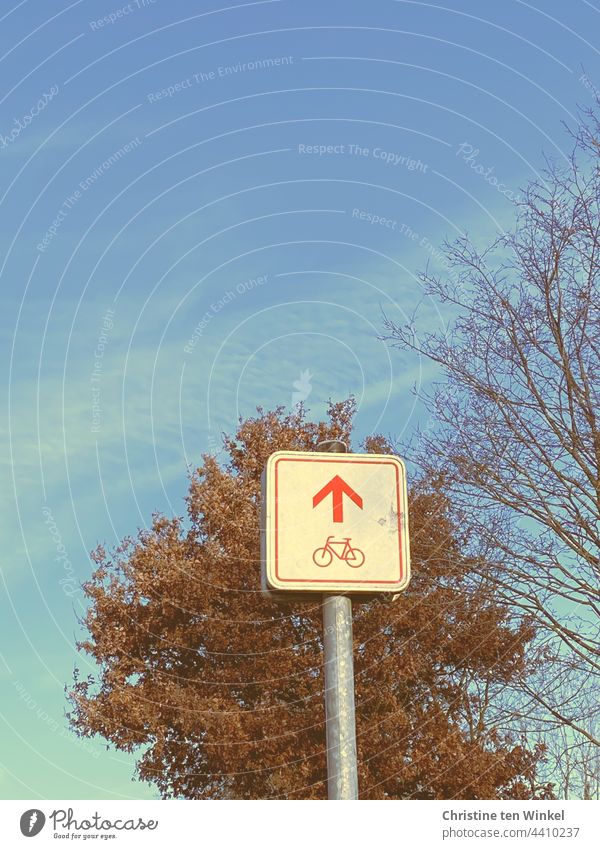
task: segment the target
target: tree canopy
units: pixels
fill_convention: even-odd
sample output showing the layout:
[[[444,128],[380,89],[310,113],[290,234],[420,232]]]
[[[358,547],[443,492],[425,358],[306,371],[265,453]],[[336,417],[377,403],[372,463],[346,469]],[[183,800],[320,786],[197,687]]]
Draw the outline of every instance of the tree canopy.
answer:
[[[97,568],[84,588],[90,607],[83,622],[88,636],[78,645],[97,665],[98,672],[83,677],[78,670],[69,692],[72,726],[80,736],[100,735],[119,749],[138,753],[137,776],[155,785],[164,798],[326,798],[321,600],[277,602],[261,593],[259,534],[260,476],[268,456],[276,450],[311,450],[322,439],[340,438],[350,443],[355,408],[352,399],[330,406],[327,422],[310,423],[303,410],[262,412],[241,422],[234,436],[224,438],[227,464],[207,454],[190,480],[185,517],[154,516],[152,524],[108,554],[101,546],[93,555]],[[442,480],[423,478],[410,488],[410,514],[413,578],[408,590],[397,600],[354,600],[354,632],[357,734],[360,798],[547,798],[552,787],[538,784],[536,773],[543,751],[505,733],[494,707],[511,682],[526,675],[533,664],[527,653],[535,632],[529,621],[512,622],[508,608],[490,598],[465,551],[465,532],[453,525]],[[387,440],[373,436],[362,445],[366,452],[391,453]]]

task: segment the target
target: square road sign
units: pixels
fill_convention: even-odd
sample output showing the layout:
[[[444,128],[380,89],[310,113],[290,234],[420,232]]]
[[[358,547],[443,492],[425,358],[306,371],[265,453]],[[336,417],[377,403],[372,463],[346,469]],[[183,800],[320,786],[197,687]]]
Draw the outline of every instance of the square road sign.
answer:
[[[275,452],[269,459],[263,473],[262,488],[261,556],[267,587],[273,590],[357,593],[389,592],[396,593],[406,588],[410,577],[406,477],[404,463],[397,457],[388,455],[305,452]]]

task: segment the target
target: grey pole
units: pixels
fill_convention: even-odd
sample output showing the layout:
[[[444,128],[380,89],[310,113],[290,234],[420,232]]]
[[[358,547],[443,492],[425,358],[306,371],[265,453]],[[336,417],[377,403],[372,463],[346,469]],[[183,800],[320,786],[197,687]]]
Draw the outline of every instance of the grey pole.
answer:
[[[328,786],[328,800],[345,800],[358,799],[357,755],[356,746],[353,657],[352,606],[350,597],[325,594],[323,598],[323,629],[327,763]],[[317,444],[316,450],[344,454],[347,450],[346,444],[336,439]]]

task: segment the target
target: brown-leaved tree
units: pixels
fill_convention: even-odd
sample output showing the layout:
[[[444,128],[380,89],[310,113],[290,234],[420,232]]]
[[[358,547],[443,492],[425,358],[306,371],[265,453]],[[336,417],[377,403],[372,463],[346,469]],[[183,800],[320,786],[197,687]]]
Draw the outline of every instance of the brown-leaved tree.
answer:
[[[99,734],[123,751],[139,751],[138,778],[155,784],[163,797],[204,798],[326,798],[321,613],[319,599],[281,604],[261,594],[259,536],[260,476],[267,457],[276,450],[311,450],[322,439],[341,438],[350,443],[354,406],[351,400],[330,406],[328,422],[310,423],[301,408],[288,415],[281,408],[241,422],[236,434],[223,442],[230,461],[224,467],[208,454],[190,482],[186,518],[154,517],[153,525],[108,554],[100,547],[94,555],[98,567],[85,587],[90,609],[84,623],[90,636],[79,645],[98,665],[98,675],[77,676],[70,691],[72,727],[83,736]],[[535,633],[527,621],[515,626],[504,608],[480,592],[470,561],[461,554],[465,541],[449,519],[447,499],[440,483],[423,481],[412,486],[410,506],[413,578],[408,591],[396,602],[377,598],[353,604],[360,798],[545,798],[552,788],[538,785],[535,772],[543,752],[503,733],[497,707],[507,686],[526,671],[528,646]],[[369,452],[390,452],[386,440],[371,437],[363,447]]]

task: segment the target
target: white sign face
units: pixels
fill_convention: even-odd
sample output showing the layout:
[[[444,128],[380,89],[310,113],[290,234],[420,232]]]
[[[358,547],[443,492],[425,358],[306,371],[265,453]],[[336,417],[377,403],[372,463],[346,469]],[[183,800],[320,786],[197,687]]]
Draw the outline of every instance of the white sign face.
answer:
[[[263,475],[262,561],[267,587],[276,590],[335,592],[397,592],[406,588],[410,575],[406,481],[404,464],[399,458],[387,455],[322,453],[318,452],[277,452],[270,456]]]

